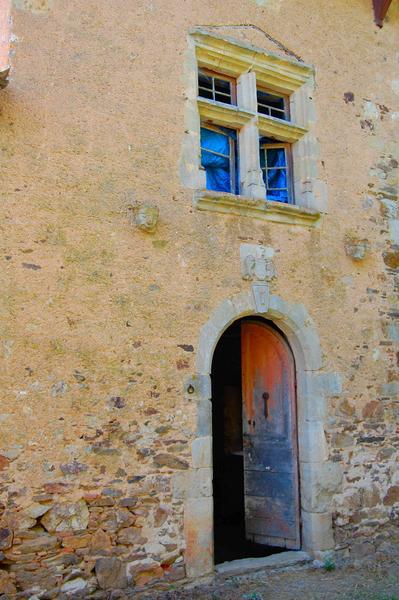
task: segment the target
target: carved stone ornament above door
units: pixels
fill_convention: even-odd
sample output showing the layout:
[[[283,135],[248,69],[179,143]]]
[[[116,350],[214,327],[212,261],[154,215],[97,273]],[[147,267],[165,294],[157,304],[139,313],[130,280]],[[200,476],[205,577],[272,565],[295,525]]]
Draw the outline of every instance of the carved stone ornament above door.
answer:
[[[241,272],[243,280],[254,281],[252,280],[259,281],[269,282],[276,278],[277,274],[273,259],[274,251],[271,247],[253,244],[241,244],[240,247]]]

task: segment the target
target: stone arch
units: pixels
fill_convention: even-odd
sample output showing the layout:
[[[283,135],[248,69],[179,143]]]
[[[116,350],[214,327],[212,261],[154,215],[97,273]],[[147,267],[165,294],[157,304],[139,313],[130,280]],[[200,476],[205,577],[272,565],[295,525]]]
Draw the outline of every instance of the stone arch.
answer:
[[[278,296],[270,295],[267,284],[254,284],[250,290],[223,301],[216,309],[201,329],[196,360],[196,374],[184,383],[187,400],[195,400],[197,407],[197,436],[192,443],[192,468],[185,478],[184,492],[185,506],[186,556],[187,573],[191,577],[197,577],[213,570],[213,512],[212,489],[212,436],[211,383],[210,378],[213,354],[220,337],[233,322],[247,316],[258,316],[273,321],[286,337],[295,356],[297,383],[298,433],[302,532],[302,548],[315,556],[333,550],[334,545],[332,525],[332,498],[341,485],[342,475],[338,464],[328,460],[328,449],[324,431],[327,414],[327,397],[341,393],[340,376],[322,371],[323,361],[318,332],[304,305],[288,303]],[[256,287],[261,287],[265,301],[259,304]]]

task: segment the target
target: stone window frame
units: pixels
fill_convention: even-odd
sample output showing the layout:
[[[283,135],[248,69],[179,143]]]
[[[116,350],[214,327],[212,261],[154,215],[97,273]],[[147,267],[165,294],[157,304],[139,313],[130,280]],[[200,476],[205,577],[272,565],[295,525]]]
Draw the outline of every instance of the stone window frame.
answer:
[[[317,226],[323,213],[327,212],[326,184],[318,178],[318,144],[314,133],[315,115],[313,97],[315,86],[314,67],[297,60],[277,55],[227,36],[211,33],[206,29],[198,27],[190,31],[188,37],[188,59],[186,65],[186,124],[181,165],[181,174],[184,185],[194,190],[193,204],[199,210],[227,213],[285,223]],[[205,121],[238,130],[241,191],[240,195],[206,190],[206,174],[201,166],[200,145],[200,126]],[[290,144],[294,168],[292,184],[294,194],[294,205],[267,200],[259,159],[259,136],[275,137],[279,141]],[[198,68],[203,68],[235,78],[237,83],[237,105],[230,105],[198,97]],[[274,118],[257,112],[257,86],[289,97],[289,121]]]

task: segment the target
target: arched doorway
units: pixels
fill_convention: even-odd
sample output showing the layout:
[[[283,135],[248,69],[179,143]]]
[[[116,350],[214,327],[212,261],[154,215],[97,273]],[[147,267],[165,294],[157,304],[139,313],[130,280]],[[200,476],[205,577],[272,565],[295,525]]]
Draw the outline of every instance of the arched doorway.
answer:
[[[221,336],[214,351],[211,376],[212,386],[213,478],[214,524],[214,541],[215,563],[242,558],[270,555],[283,549],[300,549],[300,509],[299,496],[295,366],[293,354],[284,335],[271,321],[258,317],[245,317],[234,322]]]

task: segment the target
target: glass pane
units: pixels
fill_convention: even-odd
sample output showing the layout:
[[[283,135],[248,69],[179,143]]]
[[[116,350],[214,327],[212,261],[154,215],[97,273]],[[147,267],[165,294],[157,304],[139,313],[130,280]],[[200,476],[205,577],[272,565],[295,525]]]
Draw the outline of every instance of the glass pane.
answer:
[[[228,103],[226,104],[231,104],[231,97],[220,93],[215,93],[215,100],[219,102]]]
[[[270,169],[270,167],[279,167],[286,166],[286,153],[284,148],[273,148],[266,150],[267,154],[267,165]]]
[[[202,97],[213,100],[213,93],[211,90],[203,89],[199,88],[199,96]]]
[[[270,112],[270,116],[275,117],[273,118],[285,119],[285,115],[284,112],[275,109],[271,109]]]
[[[230,142],[228,138],[232,136],[202,127],[201,130],[201,165],[206,171],[206,188],[215,191],[231,192],[230,161]]]
[[[278,202],[289,203],[289,199],[288,192],[287,190],[273,190],[271,191],[267,191],[267,200],[272,201]]]
[[[224,157],[214,153],[207,150],[202,149],[201,154],[201,165],[205,168],[220,168],[229,169],[229,165],[230,161],[229,157]]]
[[[267,186],[268,190],[275,189],[287,188],[287,174],[285,169],[269,169],[267,172]]]
[[[262,114],[265,114],[270,116],[270,108],[266,106],[261,106],[263,105],[258,104],[258,112]]]
[[[276,117],[282,119],[286,119],[287,117],[285,113],[285,103],[283,97],[272,94],[259,90],[257,90],[258,112],[265,114],[271,114],[271,116]],[[270,107],[271,111],[270,111],[265,107]],[[281,111],[275,110],[272,109],[279,109]]]
[[[206,186],[208,190],[218,191],[231,192],[230,169],[230,159],[216,155],[206,150],[202,150],[201,157],[201,165],[206,169]]]
[[[228,157],[230,156],[230,147],[229,140],[228,136],[218,132],[208,129],[204,127],[201,127],[201,148],[207,149],[224,155]]]
[[[200,87],[206,88],[212,90],[212,77],[206,75],[200,71],[199,70],[198,78],[198,82]]]
[[[264,168],[266,166],[265,163],[265,151],[264,149],[260,149],[260,164],[261,168]]]
[[[225,80],[215,78],[214,80],[215,84],[215,90],[219,92],[222,92],[226,94],[230,95],[231,92],[230,87],[230,82]]]

